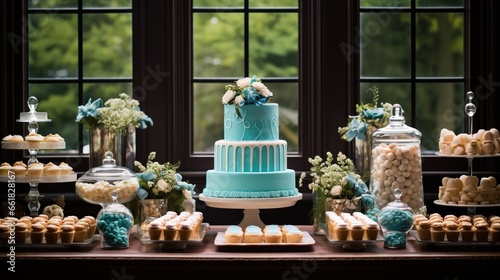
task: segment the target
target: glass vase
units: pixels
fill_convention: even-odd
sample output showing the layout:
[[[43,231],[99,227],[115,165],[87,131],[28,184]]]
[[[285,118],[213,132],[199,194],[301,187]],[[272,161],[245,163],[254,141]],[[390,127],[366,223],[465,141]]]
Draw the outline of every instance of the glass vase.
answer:
[[[327,203],[328,200],[324,194],[316,192],[313,191],[313,207],[312,211],[313,221],[312,220],[313,226],[313,233],[319,235],[324,235],[326,234],[324,230],[323,224],[325,224],[326,220],[325,210],[329,208],[330,207]]]
[[[136,145],[136,128],[133,126],[129,126],[126,132],[122,133],[118,133],[106,128],[100,127],[93,128],[89,132],[89,162],[90,168],[101,166],[106,151],[111,151],[116,162],[116,165],[126,167],[131,170],[134,170],[134,166]]]
[[[372,150],[372,139],[371,135],[376,129],[369,127],[366,133],[364,141],[357,138],[356,136],[354,139],[355,151],[355,165],[357,169],[359,174],[364,178],[366,182],[369,182],[369,178],[371,170]]]
[[[167,209],[168,201],[167,199],[145,199],[140,201],[140,206],[139,221],[137,224],[137,231],[134,237],[140,237],[147,229],[148,225],[151,221],[164,215],[167,213]]]

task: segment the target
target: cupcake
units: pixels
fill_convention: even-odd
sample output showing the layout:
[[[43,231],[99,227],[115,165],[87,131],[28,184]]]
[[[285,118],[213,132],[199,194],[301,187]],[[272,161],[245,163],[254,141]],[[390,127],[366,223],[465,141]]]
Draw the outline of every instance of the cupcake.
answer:
[[[282,231],[284,231],[284,239],[283,241],[287,243],[301,243],[303,239],[303,233],[300,229],[295,226],[291,225],[287,225],[289,226],[283,226]]]
[[[459,224],[460,229],[460,233],[462,241],[467,242],[472,242],[474,238],[475,234],[475,229],[472,224],[472,223],[465,221]]]
[[[82,218],[90,220],[90,225],[88,237],[92,237],[96,234],[97,222],[95,217],[90,215],[87,215]]]
[[[92,219],[88,218],[82,218],[78,221],[77,225],[79,223],[85,223],[86,225],[87,230],[86,239],[92,237],[95,233],[95,229],[94,232],[91,232],[92,224],[95,222]]]
[[[361,222],[354,222],[354,220],[351,224],[350,231],[351,239],[354,240],[362,240],[364,236],[364,229]]]
[[[241,243],[243,240],[243,231],[241,227],[237,225],[231,225],[229,226],[228,226],[224,233],[225,237],[225,242],[228,243]]]
[[[59,138],[55,135],[50,133],[51,134],[49,134],[44,137],[44,141],[47,142],[59,142]]]
[[[445,231],[446,237],[448,241],[458,241],[460,234],[459,228],[458,224],[453,222],[446,225]]]
[[[491,241],[498,242],[500,241],[500,223],[493,223],[490,227],[490,231]]]
[[[335,236],[337,240],[342,241],[347,240],[349,235],[349,229],[347,223],[343,221],[338,221],[335,226],[334,232],[335,230]]]
[[[55,244],[58,242],[60,235],[61,230],[60,232],[59,226],[58,226],[54,224],[49,224],[46,226],[45,239],[47,244]]]
[[[484,221],[480,221],[474,224],[474,225],[476,229],[476,241],[480,242],[484,242],[488,241],[489,234],[489,230],[488,223]]]
[[[189,221],[182,221],[178,230],[178,235],[180,240],[190,240],[193,233],[193,224]]]
[[[376,240],[378,237],[380,232],[380,228],[377,222],[370,220],[365,223],[365,238],[368,240]]]
[[[73,243],[74,239],[75,233],[74,225],[67,224],[63,224],[60,228],[61,230],[60,235],[61,243]]]
[[[16,165],[11,168],[10,171],[14,172],[15,176],[18,177],[22,177],[26,176],[27,172],[27,168],[21,165]]]
[[[243,238],[245,243],[260,243],[262,242],[263,234],[262,229],[259,227],[255,225],[250,225],[245,228],[244,236]]]
[[[155,219],[149,224],[148,231],[149,236],[150,240],[160,240],[162,236],[162,233],[163,229],[161,221],[159,219]]]
[[[418,224],[416,228],[417,230],[417,234],[421,241],[422,240],[431,240],[431,222],[427,220],[426,221],[422,221]]]
[[[82,223],[76,223],[74,226],[74,235],[73,242],[82,242],[86,239],[87,231],[87,227]]]
[[[266,229],[264,233],[263,232],[264,240],[267,243],[281,243],[283,238],[283,233],[282,235],[281,229],[277,228],[268,228],[270,229]]]
[[[165,228],[163,231],[163,235],[165,240],[174,240],[177,238],[178,230],[177,224],[174,220],[170,220],[165,223]]]
[[[7,176],[9,175],[9,171],[13,168],[12,167],[9,163],[5,162],[0,165],[0,176]]]
[[[5,136],[2,140],[2,141],[9,142],[23,142],[24,140],[23,136],[19,135],[9,135]]]
[[[30,177],[34,178],[38,178],[42,177],[43,173],[43,166],[40,164],[33,164],[29,166],[27,170],[27,175]]]
[[[16,244],[25,244],[29,232],[25,223],[18,221],[15,225],[15,240]]]
[[[40,142],[44,141],[44,137],[41,135],[37,133],[33,132],[30,132],[25,138],[24,137],[25,141],[32,142]]]
[[[59,166],[61,170],[61,175],[68,175],[72,173],[73,172],[73,168],[66,163],[65,162],[61,162],[59,165]]]
[[[7,244],[8,242],[8,238],[10,234],[10,226],[6,223],[0,223],[0,244]]]
[[[439,242],[444,241],[445,235],[444,224],[441,222],[435,222],[431,224],[431,231],[430,229],[431,236],[431,240],[437,242]]]
[[[61,175],[62,170],[59,166],[55,165],[53,166],[51,166],[45,170],[45,174],[48,176],[56,176],[56,177]]]
[[[45,225],[41,223],[34,223],[33,225],[32,223],[30,235],[32,245],[33,244],[41,244],[43,241],[45,234]]]
[[[47,171],[50,167],[55,166],[55,164],[51,162],[48,163],[44,165],[44,170],[43,174],[46,175],[47,175]]]

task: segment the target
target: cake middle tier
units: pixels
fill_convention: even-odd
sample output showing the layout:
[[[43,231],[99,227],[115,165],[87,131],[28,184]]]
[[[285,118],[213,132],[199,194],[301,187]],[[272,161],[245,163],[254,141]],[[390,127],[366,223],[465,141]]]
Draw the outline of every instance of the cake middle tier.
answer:
[[[277,103],[267,103],[259,106],[252,104],[247,104],[244,106],[237,107],[231,104],[224,105],[224,139],[229,140],[244,141],[248,140],[252,141],[259,140],[279,140],[279,108]]]
[[[206,185],[202,193],[208,197],[227,198],[265,198],[288,197],[298,195],[298,190],[295,181],[295,170],[288,169],[284,171],[252,173],[238,172],[240,173],[208,170],[206,176]]]
[[[219,140],[215,142],[214,149],[214,170],[218,171],[233,172],[259,172],[282,171],[287,170],[287,142],[284,140],[262,141],[235,141]]]

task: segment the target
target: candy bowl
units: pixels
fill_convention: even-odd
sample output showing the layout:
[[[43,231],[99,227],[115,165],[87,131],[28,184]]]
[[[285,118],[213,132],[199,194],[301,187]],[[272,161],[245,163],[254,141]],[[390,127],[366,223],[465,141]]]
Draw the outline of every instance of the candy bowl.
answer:
[[[394,191],[395,200],[391,202],[379,212],[378,221],[384,237],[384,248],[397,249],[406,248],[406,238],[413,225],[414,217],[414,213],[411,207],[400,199],[402,192],[400,189],[396,188]]]
[[[99,204],[104,207],[114,202],[111,194],[115,191],[117,196],[116,201],[118,203],[125,203],[133,200],[136,196],[139,189],[139,181],[137,176],[132,171],[125,167],[117,166],[112,153],[108,151],[105,153],[105,157],[102,162],[102,166],[92,168],[77,180],[75,184],[75,191],[80,198],[89,203],[95,204]]]

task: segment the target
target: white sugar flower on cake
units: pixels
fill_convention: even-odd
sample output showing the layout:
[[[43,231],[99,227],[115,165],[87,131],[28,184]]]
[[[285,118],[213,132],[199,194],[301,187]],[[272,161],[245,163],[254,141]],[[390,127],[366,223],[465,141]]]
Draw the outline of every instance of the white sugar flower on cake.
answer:
[[[248,77],[237,80],[234,85],[225,85],[225,93],[222,98],[222,102],[224,105],[229,104],[234,104],[236,109],[239,116],[239,111],[238,107],[244,106],[246,104],[253,104],[259,106],[267,102],[272,98],[273,94],[255,75],[251,78]]]

